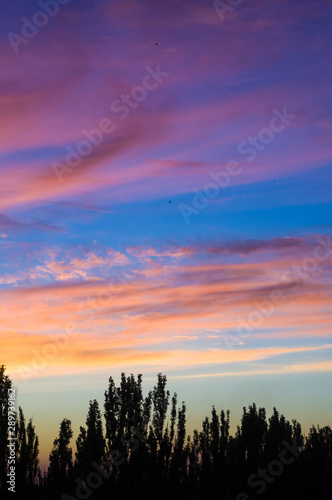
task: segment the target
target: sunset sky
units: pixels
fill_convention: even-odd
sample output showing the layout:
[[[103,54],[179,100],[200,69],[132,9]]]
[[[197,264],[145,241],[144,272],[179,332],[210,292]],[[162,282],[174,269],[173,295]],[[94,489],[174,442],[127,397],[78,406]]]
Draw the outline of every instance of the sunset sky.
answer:
[[[13,0],[2,7],[1,44],[0,264],[1,359],[18,392],[17,403],[34,422],[41,442],[41,459],[46,462],[62,418],[72,419],[76,439],[79,425],[84,425],[89,399],[97,398],[101,406],[109,375],[119,382],[120,372],[142,374],[144,390],[152,389],[159,371],[167,375],[169,388],[187,403],[188,431],[199,427],[214,403],[218,411],[230,408],[232,425],[238,425],[243,406],[255,402],[271,415],[274,404],[288,419],[297,418],[307,432],[311,424],[331,425],[332,334],[331,323],[332,233],[331,115],[332,5],[329,0],[271,0],[210,2],[194,0],[65,0],[51,1]]]

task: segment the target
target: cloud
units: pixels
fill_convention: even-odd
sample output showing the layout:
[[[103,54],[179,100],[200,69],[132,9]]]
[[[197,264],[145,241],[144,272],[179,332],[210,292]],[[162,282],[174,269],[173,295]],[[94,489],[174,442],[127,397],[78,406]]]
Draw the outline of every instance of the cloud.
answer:
[[[167,245],[160,245],[156,247],[150,247],[146,245],[132,245],[127,247],[126,252],[139,259],[156,258],[164,259],[167,258],[184,259],[186,258],[190,260],[196,259],[202,256],[214,262],[216,258],[221,257],[225,259],[233,255],[238,255],[242,257],[251,257],[255,259],[261,260],[262,254],[266,254],[266,258],[271,259],[271,253],[277,260],[289,257],[290,260],[304,258],[313,253],[318,243],[319,234],[310,236],[292,237],[279,237],[267,239],[225,240],[214,240],[207,238],[203,241],[192,241],[187,243],[187,245],[182,245],[172,242],[168,242]]]
[[[39,238],[9,242],[2,235],[1,248],[8,251],[1,268],[0,308],[5,342],[1,346],[11,364],[28,363],[32,353],[23,347],[42,350],[49,333],[60,336],[71,322],[79,333],[50,364],[49,369],[82,370],[90,359],[92,365],[103,366],[129,364],[175,366],[250,362],[292,352],[286,343],[295,338],[316,343],[330,335],[329,317],[331,264],[327,259],[305,278],[299,278],[296,269],[313,256],[317,235],[297,236],[296,228],[281,230],[295,236],[237,240],[230,237],[189,241],[181,228],[178,241],[148,241],[144,245],[138,235],[126,234],[122,248],[113,234],[106,237],[104,213],[119,217],[115,205],[154,200],[201,190],[210,179],[209,172],[223,169],[230,160],[238,160],[243,172],[233,180],[230,188],[311,172],[312,177],[331,161],[331,149],[328,132],[331,121],[325,114],[330,102],[330,84],[326,74],[328,38],[327,2],[291,2],[287,9],[279,1],[240,4],[221,25],[212,3],[171,0],[157,6],[155,1],[98,2],[90,11],[73,2],[63,8],[58,17],[15,55],[5,35],[0,43],[5,81],[0,94],[0,131],[3,142],[0,175],[0,230],[2,234],[47,231],[50,239],[42,251]],[[79,208],[103,214],[92,238],[100,243],[85,251],[75,243],[78,228],[68,216],[68,242],[61,238],[59,223],[30,216],[36,206],[43,215],[57,206]],[[84,137],[83,130],[92,130],[107,116],[117,128],[59,183],[52,167],[53,162],[65,163],[68,147],[75,148]],[[238,146],[270,124],[273,109],[286,107],[297,115],[283,134],[276,135],[250,164]],[[165,81],[134,107],[124,121],[111,108],[112,103],[142,83],[147,67],[157,66],[170,74]],[[239,349],[233,354],[221,348],[224,337],[236,333],[242,318],[247,319],[275,291],[283,297],[249,338],[238,342]],[[21,1],[4,19],[12,31],[20,26],[20,9],[29,16],[27,4]],[[262,349],[261,344],[284,341],[285,348]],[[221,198],[236,200],[241,187]],[[313,19],[321,24],[319,37],[312,23]],[[113,277],[120,270],[121,284]],[[21,209],[28,215],[11,215]],[[252,340],[257,349],[246,349]],[[80,243],[89,237],[82,231]],[[302,65],[303,53],[307,58],[307,66]],[[48,57],[52,47],[52,65]]]
[[[7,40],[0,45],[4,71],[8,80],[0,95],[3,117],[0,121],[0,131],[6,148],[2,159],[8,170],[0,173],[2,192],[0,207],[1,211],[22,207],[26,208],[48,202],[67,202],[69,197],[84,206],[84,194],[88,192],[100,193],[108,186],[107,196],[103,195],[102,203],[111,197],[114,203],[144,199],[153,199],[181,193],[192,193],[193,188],[204,186],[212,169],[219,169],[232,159],[238,159],[243,167],[248,167],[245,157],[240,155],[237,148],[249,135],[255,134],[270,121],[272,108],[287,105],[298,115],[285,134],[279,135],[245,171],[233,181],[232,185],[251,183],[278,177],[284,177],[328,164],[330,157],[328,126],[325,110],[330,91],[327,79],[321,76],[321,52],[310,58],[312,72],[303,79],[303,85],[298,86],[298,74],[302,67],[285,73],[282,86],[274,79],[281,62],[286,68],[293,63],[295,55],[312,48],[312,39],[317,33],[302,32],[298,27],[324,15],[326,4],[314,9],[309,1],[300,7],[289,6],[286,10],[276,3],[267,5],[261,2],[259,7],[239,4],[222,26],[212,4],[204,5],[200,2],[180,5],[177,0],[166,6],[158,6],[158,17],[153,2],[144,2],[139,5],[129,2],[95,6],[89,13],[73,4],[62,8],[57,22],[52,22],[15,57]],[[82,130],[96,128],[103,117],[111,118],[117,126],[117,132],[102,144],[60,184],[57,180],[51,166],[54,161],[63,162],[68,144],[74,147],[83,138]],[[171,75],[134,110],[124,122],[110,110],[111,103],[141,83],[147,65],[158,65]],[[313,130],[313,124],[324,122],[325,137]],[[246,51],[237,36],[239,32],[246,35]],[[48,50],[52,45],[52,67],[48,63]],[[11,21],[15,26],[19,20],[13,12]],[[193,26],[197,34],[196,38],[191,37]],[[293,52],[289,51],[291,35]],[[236,34],[234,43],[228,42]],[[124,35],[129,30],[131,37]],[[158,48],[153,44],[158,39]]]
[[[9,230],[14,231],[25,230],[29,230],[33,229],[51,231],[59,232],[63,231],[59,227],[42,222],[38,221],[33,221],[28,223],[15,220],[11,218],[4,214],[0,214],[0,230]],[[6,238],[8,234],[2,233],[1,237]]]
[[[228,252],[229,253],[235,253],[247,255],[253,253],[259,253],[270,250],[297,249],[306,246],[306,242],[303,238],[287,237],[282,238],[275,238],[268,240],[249,240],[221,243],[215,246],[210,247],[206,249],[208,253],[216,254]]]
[[[145,259],[150,257],[169,258],[176,259],[191,256],[194,250],[190,246],[184,247],[173,244],[169,244],[167,245],[163,245],[159,248],[149,247],[136,245],[127,247],[126,251],[130,254],[134,256],[139,259]]]
[[[127,256],[120,252],[113,249],[108,249],[105,256],[98,255],[93,252],[84,252],[82,257],[69,256],[66,260],[58,260],[55,252],[49,254],[50,260],[45,261],[43,265],[38,265],[29,271],[30,277],[34,280],[46,277],[51,277],[58,281],[72,281],[78,278],[81,278],[85,280],[94,280],[98,279],[98,276],[90,274],[90,271],[102,270],[105,274],[105,270],[115,266],[122,266],[127,264],[130,262]]]
[[[0,291],[2,319],[2,328],[6,335],[10,332],[14,339],[22,335],[31,343],[45,342],[48,333],[62,334],[70,323],[74,326],[79,336],[70,345],[66,358],[68,363],[72,356],[78,364],[82,361],[81,350],[88,356],[87,351],[98,349],[93,360],[97,361],[98,356],[113,363],[123,355],[123,363],[150,349],[162,362],[161,345],[165,353],[165,362],[173,363],[187,351],[189,366],[201,363],[221,363],[243,359],[244,354],[227,354],[226,338],[234,338],[241,347],[273,340],[288,341],[293,338],[302,338],[315,343],[320,338],[326,338],[330,335],[329,320],[330,293],[327,278],[331,274],[332,266],[326,268],[326,275],[319,272],[309,275],[307,279],[281,279],[283,272],[299,264],[298,255],[311,257],[313,247],[311,238],[303,238],[260,240],[237,242],[235,247],[253,255],[253,261],[242,260],[238,262],[228,261],[229,247],[226,243],[224,262],[215,262],[209,246],[198,248],[194,244],[179,248],[173,243],[162,243],[155,248],[149,245],[131,247],[125,253],[108,248],[103,254],[84,250],[77,253],[47,249],[42,253],[45,262],[26,271],[25,279],[31,279],[23,286]],[[249,335],[239,338],[238,329],[256,311],[268,310],[261,323],[253,328]],[[17,283],[17,277],[8,275],[2,283]],[[266,260],[254,260],[267,248]],[[184,343],[184,351],[176,355],[178,343]],[[256,353],[268,356],[270,351],[259,348]],[[195,349],[202,350],[203,344],[205,354],[198,358]],[[84,337],[91,345],[85,349],[81,341]],[[271,297],[278,293],[280,297],[272,304]],[[201,251],[209,259],[201,263]]]
[[[176,378],[176,379],[189,378],[221,377],[238,377],[270,375],[292,374],[297,373],[320,373],[332,371],[332,361],[328,360],[323,361],[308,363],[294,364],[282,366],[279,365],[278,368],[266,369],[256,369],[244,371],[236,371],[212,373],[194,374],[186,375],[168,376],[169,379]]]

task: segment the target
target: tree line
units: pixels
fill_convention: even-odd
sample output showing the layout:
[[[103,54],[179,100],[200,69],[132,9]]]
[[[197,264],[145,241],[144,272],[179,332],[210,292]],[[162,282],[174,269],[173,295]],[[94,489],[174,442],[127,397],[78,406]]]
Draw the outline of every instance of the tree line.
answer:
[[[158,373],[156,384],[144,398],[142,390],[142,375],[126,377],[122,372],[119,387],[110,376],[102,412],[96,399],[90,400],[85,425],[80,427],[75,454],[71,446],[73,433],[70,419],[64,418],[60,424],[59,435],[55,439],[50,453],[48,470],[42,474],[39,463],[39,441],[31,418],[27,423],[21,406],[15,415],[15,497],[10,489],[9,474],[8,391],[13,385],[2,364],[0,368],[0,498],[70,500],[139,498],[146,499],[187,499],[198,500],[216,497],[221,500],[280,499],[295,499],[330,498],[332,487],[332,431],[330,427],[311,427],[307,436],[303,434],[300,423],[295,420],[289,421],[274,408],[271,417],[267,419],[266,410],[253,404],[243,408],[242,418],[233,437],[230,433],[230,412],[212,407],[211,415],[203,420],[201,430],[194,429],[192,437],[186,434],[186,406],[184,402],[178,405],[177,394],[168,392],[166,375]]]

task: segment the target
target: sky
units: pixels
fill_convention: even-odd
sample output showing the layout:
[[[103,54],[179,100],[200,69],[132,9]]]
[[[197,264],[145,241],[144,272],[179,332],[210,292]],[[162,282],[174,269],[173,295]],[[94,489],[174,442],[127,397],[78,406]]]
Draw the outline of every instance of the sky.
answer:
[[[331,291],[332,264],[331,81],[332,6],[330,0],[244,1],[153,0],[14,0],[2,7],[0,50],[2,65],[0,96],[0,300],[1,360],[17,391],[17,405],[22,406],[26,419],[32,418],[40,439],[41,460],[45,465],[63,418],[71,419],[75,433],[85,422],[89,399],[97,398],[101,407],[109,377],[142,373],[144,391],[152,389],[159,371],[167,375],[169,389],[187,404],[187,431],[199,428],[214,403],[217,411],[230,409],[233,428],[239,423],[243,407],[255,402],[270,414],[274,405],[289,419],[297,418],[307,432],[311,424],[332,425],[331,379],[332,365]]]

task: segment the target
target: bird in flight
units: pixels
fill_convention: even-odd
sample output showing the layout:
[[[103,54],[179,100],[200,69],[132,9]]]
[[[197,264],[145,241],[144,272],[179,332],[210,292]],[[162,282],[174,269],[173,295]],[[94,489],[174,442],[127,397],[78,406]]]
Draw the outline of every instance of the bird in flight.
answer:
[[[158,46],[158,43],[155,42],[155,45]]]

